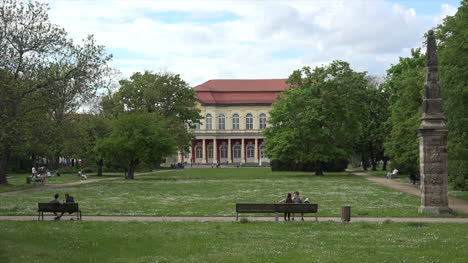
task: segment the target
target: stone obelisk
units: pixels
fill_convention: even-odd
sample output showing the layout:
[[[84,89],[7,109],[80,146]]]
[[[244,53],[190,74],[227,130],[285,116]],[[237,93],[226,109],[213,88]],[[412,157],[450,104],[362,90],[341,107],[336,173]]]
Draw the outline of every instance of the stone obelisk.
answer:
[[[446,214],[452,212],[448,205],[448,176],[447,153],[447,139],[448,131],[442,109],[442,103],[438,72],[436,44],[432,29],[428,32],[426,60],[426,76],[424,86],[424,90],[423,111],[421,120],[421,124],[418,130],[420,159],[421,186],[421,203],[420,212],[426,214]]]

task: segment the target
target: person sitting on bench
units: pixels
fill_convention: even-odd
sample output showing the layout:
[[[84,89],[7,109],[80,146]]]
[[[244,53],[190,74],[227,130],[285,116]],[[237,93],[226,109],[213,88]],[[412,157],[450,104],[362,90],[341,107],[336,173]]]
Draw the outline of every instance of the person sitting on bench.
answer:
[[[286,198],[280,201],[280,203],[293,203],[293,199],[292,198],[291,193],[288,193]],[[284,213],[284,220],[286,221],[290,221],[291,213]]]
[[[298,204],[302,203],[302,201],[299,195],[299,192],[297,191],[294,192],[293,203]],[[293,212],[292,214],[292,218],[293,222],[295,220],[294,218],[295,214]],[[301,213],[301,216],[303,222],[304,220],[304,213]]]
[[[48,203],[52,203],[56,204],[55,203],[59,204],[63,204],[64,203],[57,198],[59,198],[59,194],[57,192],[54,196],[54,197],[55,198]],[[55,216],[54,220],[59,220],[64,213],[62,211],[62,213],[59,217],[58,214],[55,212],[53,212],[56,217]]]

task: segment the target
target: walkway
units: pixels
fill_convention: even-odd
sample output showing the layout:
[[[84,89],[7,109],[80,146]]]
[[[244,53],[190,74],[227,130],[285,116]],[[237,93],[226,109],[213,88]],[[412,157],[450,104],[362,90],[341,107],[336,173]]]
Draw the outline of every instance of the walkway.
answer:
[[[58,184],[54,184],[38,185],[37,186],[32,188],[28,188],[11,191],[5,192],[1,192],[0,195],[4,195],[13,194],[21,192],[35,191],[37,190],[50,189],[59,188],[78,185],[93,183],[95,182],[111,180],[124,179],[124,177],[109,177],[107,178],[91,179],[78,181],[74,182]],[[138,176],[151,174],[165,172],[174,171],[178,171],[176,170],[159,170],[159,171],[140,173],[135,174],[135,176]]]
[[[351,173],[364,178],[372,182],[378,183],[394,189],[396,189],[410,194],[415,195],[420,197],[421,195],[420,189],[417,188],[410,184],[398,182],[398,181],[388,179],[381,177],[373,176],[364,172],[359,172],[349,171]],[[449,207],[455,210],[457,210],[463,213],[468,214],[468,201],[463,200],[449,196],[448,199],[449,203]]]
[[[236,217],[186,217],[152,216],[83,216],[82,221],[137,221],[148,222],[152,221],[157,222],[184,222],[188,221],[211,222],[231,222],[236,221]],[[468,218],[412,218],[390,217],[352,217],[350,222],[372,222],[381,223],[386,221],[399,222],[412,222],[435,223],[468,223]],[[38,220],[38,216],[0,216],[0,220],[29,221],[34,220]],[[251,221],[265,221],[274,222],[276,218],[272,217],[244,217]],[[319,217],[317,221],[322,222],[330,221],[337,222],[341,222],[341,217]],[[76,220],[76,216],[63,216],[61,221],[68,221],[71,217]],[[311,217],[306,217],[306,222],[315,222],[315,218]],[[45,216],[44,219],[50,221],[54,221],[54,216]],[[281,218],[279,222],[282,222]]]

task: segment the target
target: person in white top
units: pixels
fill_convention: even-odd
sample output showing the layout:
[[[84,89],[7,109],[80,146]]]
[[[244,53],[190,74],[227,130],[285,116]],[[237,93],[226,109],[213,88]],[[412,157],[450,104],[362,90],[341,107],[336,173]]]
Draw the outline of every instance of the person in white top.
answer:
[[[35,176],[37,172],[35,167],[33,165],[31,172],[32,170],[32,176]]]

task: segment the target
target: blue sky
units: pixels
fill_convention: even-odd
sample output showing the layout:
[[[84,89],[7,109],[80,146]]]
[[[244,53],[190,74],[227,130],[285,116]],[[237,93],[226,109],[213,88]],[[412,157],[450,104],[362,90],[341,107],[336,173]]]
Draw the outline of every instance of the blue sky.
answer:
[[[71,37],[78,41],[90,33],[115,56],[111,65],[121,71],[123,77],[127,77],[134,72],[146,70],[175,72],[194,86],[211,79],[287,78],[293,70],[306,66],[316,67],[338,59],[348,61],[355,70],[366,71],[374,75],[384,75],[386,70],[402,56],[409,56],[411,48],[419,47],[423,41],[423,34],[442,21],[443,17],[454,14],[460,1],[448,0],[371,0],[249,1],[188,1],[102,0],[98,1],[50,0],[52,21],[64,27]]]

